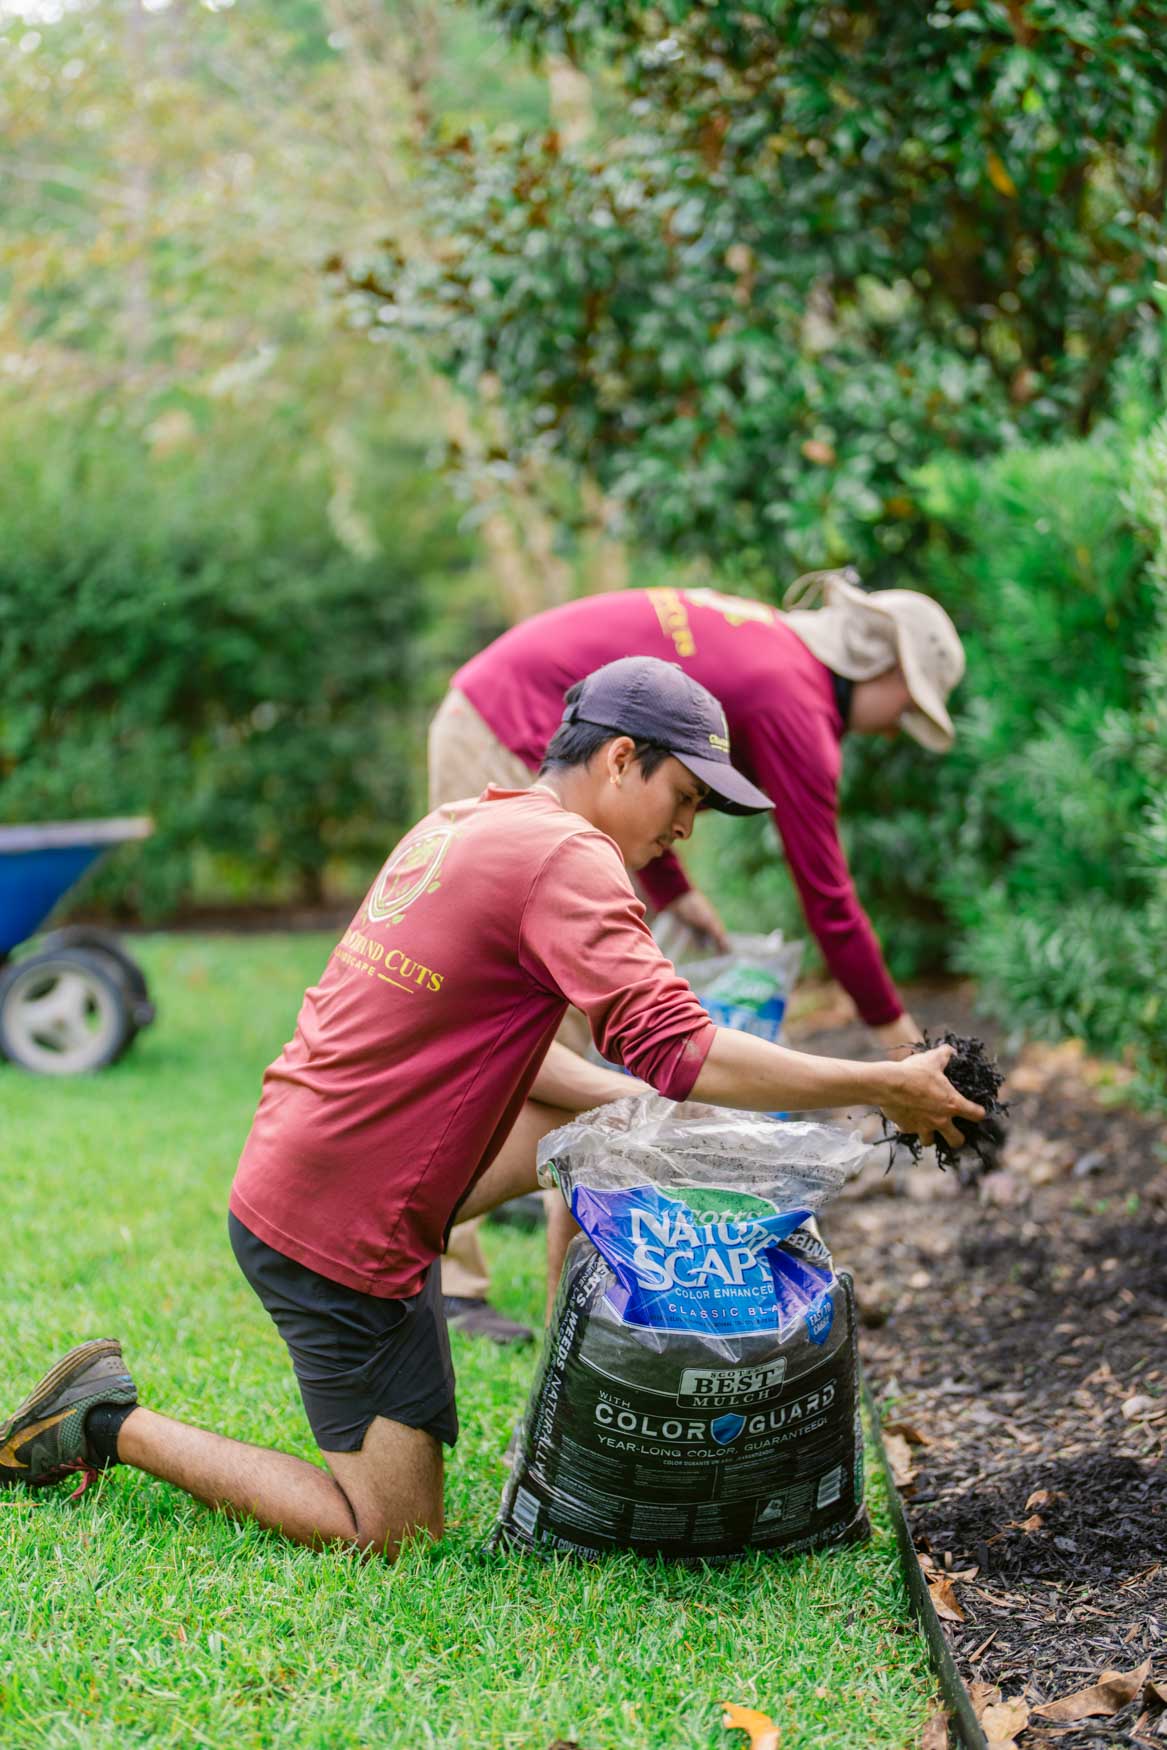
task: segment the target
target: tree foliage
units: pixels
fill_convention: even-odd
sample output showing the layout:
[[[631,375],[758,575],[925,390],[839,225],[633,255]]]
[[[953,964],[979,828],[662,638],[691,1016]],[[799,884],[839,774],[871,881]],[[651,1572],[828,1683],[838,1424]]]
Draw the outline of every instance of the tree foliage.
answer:
[[[370,321],[426,333],[465,384],[496,383],[511,415],[506,461],[547,454],[587,471],[621,502],[637,534],[671,552],[699,553],[743,571],[900,554],[918,528],[913,471],[940,448],[985,454],[1009,442],[1088,432],[1107,409],[1115,363],[1126,348],[1156,344],[1149,293],[1162,260],[1167,167],[1167,3],[1153,0],[937,0],[933,7],[771,0],[749,7],[682,0],[491,0],[490,10],[534,50],[564,52],[596,68],[605,84],[607,129],[570,148],[557,134],[463,135],[432,140],[426,212],[441,241],[424,259],[350,257],[351,281],[368,294]]]
[[[22,17],[0,4],[0,668],[0,819],[13,821],[152,812],[158,834],[98,878],[106,900],[158,917],[193,898],[316,897],[329,871],[363,877],[417,804],[422,712],[463,648],[443,617],[502,621],[430,453],[441,430],[424,382],[340,321],[320,268],[331,247],[402,206],[400,149],[416,118],[403,68],[424,85],[427,60],[407,37],[408,7],[395,7],[374,64],[355,60],[357,8],[342,0],[255,0],[227,11],[188,0],[87,0],[55,6],[44,0]],[[469,50],[442,67],[446,103],[457,108],[471,89]]]
[[[282,452],[288,429],[222,429],[206,452],[159,458],[125,430],[82,441],[71,424],[41,418],[10,424],[0,441],[0,818],[13,821],[150,813],[157,836],[113,867],[99,891],[131,914],[162,917],[193,895],[319,901],[328,871],[357,869],[356,886],[415,808],[432,605],[426,579],[456,581],[473,561],[435,482],[418,476],[416,452],[404,444],[386,446],[377,462],[385,501],[369,513],[377,550],[363,558],[341,544],[329,523],[327,458],[310,446],[290,469]]]

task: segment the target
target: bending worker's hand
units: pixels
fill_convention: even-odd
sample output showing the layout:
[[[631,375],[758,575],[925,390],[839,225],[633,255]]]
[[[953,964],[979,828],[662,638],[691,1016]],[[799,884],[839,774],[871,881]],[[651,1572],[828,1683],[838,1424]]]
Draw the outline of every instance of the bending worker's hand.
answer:
[[[690,889],[678,897],[667,909],[668,913],[700,936],[709,938],[720,952],[728,952],[730,948],[729,937],[724,925],[711,901],[697,889]]]
[[[888,1092],[880,1098],[880,1108],[888,1120],[900,1131],[916,1134],[924,1146],[933,1141],[936,1131],[955,1148],[966,1140],[954,1122],[956,1117],[977,1121],[985,1116],[984,1109],[963,1096],[945,1076],[944,1068],[954,1052],[950,1045],[941,1045],[931,1050],[915,1054],[900,1062],[883,1066],[888,1077]]]
[[[909,1013],[904,1012],[895,1021],[871,1028],[872,1036],[886,1054],[898,1060],[902,1059],[909,1049],[922,1041],[923,1034]]]

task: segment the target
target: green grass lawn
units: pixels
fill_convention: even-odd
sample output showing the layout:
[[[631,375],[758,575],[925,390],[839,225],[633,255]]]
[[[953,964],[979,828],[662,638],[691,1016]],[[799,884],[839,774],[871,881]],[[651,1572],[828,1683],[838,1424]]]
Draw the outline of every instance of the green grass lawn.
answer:
[[[448,1530],[440,1545],[412,1549],[396,1567],[306,1551],[202,1509],[174,1488],[119,1467],[75,1504],[60,1490],[0,1492],[0,1742],[6,1750],[68,1746],[441,1746],[543,1750],[558,1737],[588,1749],[745,1747],[745,1736],[721,1729],[719,1702],[731,1699],[773,1714],[785,1749],[906,1750],[915,1744],[934,1697],[923,1644],[911,1624],[879,1482],[868,1485],[876,1538],[862,1549],[788,1560],[752,1557],[723,1570],[679,1570],[620,1557],[595,1566],[481,1555],[504,1476],[502,1452],[531,1380],[534,1357],[454,1340],[463,1433],[447,1470]],[[302,989],[320,970],[331,941],[301,936],[229,939],[157,938],[139,945],[159,1004],[159,1019],[120,1066],[95,1078],[56,1083],[0,1067],[3,1150],[4,1317],[0,1335],[0,1412],[11,1407],[62,1349],[87,1336],[119,1335],[146,1404],[226,1433],[317,1457],[280,1339],[235,1267],[225,1236],[226,1194],[266,1064],[290,1033]],[[500,1305],[535,1323],[543,1289],[538,1239],[490,1230]]]

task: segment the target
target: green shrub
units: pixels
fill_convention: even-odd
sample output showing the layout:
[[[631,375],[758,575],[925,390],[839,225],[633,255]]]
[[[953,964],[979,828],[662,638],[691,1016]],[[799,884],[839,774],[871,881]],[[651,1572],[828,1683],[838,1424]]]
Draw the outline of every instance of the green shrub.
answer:
[[[940,760],[905,742],[857,739],[847,744],[843,793],[844,836],[859,887],[898,978],[944,969],[970,973],[1000,1017],[1034,1031],[1081,1036],[1097,1051],[1135,1056],[1151,1089],[1167,1089],[1167,998],[1162,995],[1167,935],[1167,425],[1144,444],[1118,438],[1005,454],[990,463],[947,460],[921,472],[916,485],[931,525],[920,574],[898,580],[927,588],[946,604],[961,630],[968,655],[968,676],[953,701],[958,735],[953,753]],[[753,823],[718,825],[697,852],[699,870],[738,924],[778,923],[805,935],[785,871]]]
[[[1151,578],[1157,604],[1136,663],[1142,682],[1139,700],[1128,721],[1132,757],[1146,787],[1142,806],[1126,851],[1146,886],[1146,903],[1137,919],[1137,967],[1127,995],[1132,1008],[1138,1006],[1137,1056],[1150,1086],[1161,1099],[1167,1089],[1167,995],[1164,991],[1167,935],[1167,421],[1163,421],[1137,451],[1129,500],[1133,514],[1146,527],[1154,544]]]
[[[671,555],[701,555],[757,584],[765,574],[847,562],[895,565],[924,532],[910,480],[920,463],[947,449],[969,456],[1091,432],[1111,410],[1123,355],[1159,347],[1152,287],[1161,264],[1164,0],[1091,0],[1025,5],[976,0],[825,6],[818,1],[482,0],[534,54],[561,53],[593,69],[603,120],[580,142],[560,131],[435,129],[417,168],[435,251],[353,252],[347,267],[372,331],[418,333],[471,392],[488,376],[508,414],[503,460],[516,467],[549,459],[590,474],[620,508],[634,537]]]
[[[1160,592],[1124,491],[1133,465],[1130,447],[1116,440],[1005,456],[986,469],[942,467],[926,479],[923,496],[938,525],[931,556],[932,584],[966,626],[970,673],[960,708],[958,743],[945,771],[943,807],[936,812],[935,886],[955,935],[953,963],[980,979],[984,993],[1005,1018],[1048,1031],[1070,1031],[1108,1053],[1134,1048],[1150,1063],[1159,1035],[1150,914],[1156,880],[1148,859],[1134,849],[1155,794],[1152,764],[1146,756],[1147,654],[1161,610]]]
[[[1164,789],[1167,761],[1162,673],[1165,626],[1163,582],[1148,563],[1148,527],[1167,551],[1167,478],[1162,441],[1144,448],[1111,434],[1094,442],[1006,454],[986,465],[948,461],[923,471],[918,484],[932,528],[923,583],[946,604],[963,631],[969,674],[956,699],[957,747],[941,762],[904,747],[891,758],[868,746],[849,762],[846,802],[853,855],[898,971],[917,971],[939,962],[977,977],[983,996],[1003,1019],[1042,1033],[1073,1033],[1104,1053],[1133,1055],[1160,1089],[1167,1064],[1160,993],[1164,912]],[[1142,484],[1138,505],[1126,490],[1133,471]]]
[[[361,558],[337,538],[328,514],[332,486],[320,445],[297,444],[297,432],[224,418],[170,456],[154,455],[146,441],[119,424],[39,418],[34,430],[17,420],[6,423],[0,475],[0,816],[6,822],[138,813],[155,815],[156,838],[112,861],[93,891],[121,909],[159,918],[192,895],[198,875],[243,897],[319,898],[328,867],[354,859],[367,869],[414,810],[425,675],[418,647],[448,580],[467,569],[467,548],[413,445],[379,455],[378,554]]]
[[[844,797],[853,853],[878,916],[892,920],[893,957],[903,970],[921,970],[940,959],[962,960],[952,949],[953,935],[974,926],[993,896],[1028,916],[1086,895],[1104,895],[1119,907],[1140,903],[1142,881],[1114,851],[1141,804],[1145,787],[1125,756],[1126,717],[1140,690],[1135,664],[1156,606],[1145,553],[1121,496],[1131,461],[1127,447],[1091,443],[1008,453],[985,465],[947,459],[922,471],[917,485],[932,528],[920,583],[946,605],[964,634],[968,675],[954,702],[958,739],[951,755],[939,761],[906,744],[892,752],[868,741],[851,749]]]

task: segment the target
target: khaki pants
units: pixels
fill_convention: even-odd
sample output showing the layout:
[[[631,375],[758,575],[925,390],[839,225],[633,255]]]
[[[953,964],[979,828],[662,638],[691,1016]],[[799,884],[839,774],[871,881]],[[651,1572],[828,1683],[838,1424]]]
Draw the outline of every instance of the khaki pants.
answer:
[[[481,793],[491,782],[512,789],[526,789],[534,780],[528,767],[500,742],[464,695],[452,687],[431,722],[428,740],[429,808]],[[489,1274],[478,1237],[481,1217],[454,1227],[440,1268],[443,1294],[469,1298],[486,1298],[489,1290]],[[585,1017],[576,1010],[568,1011],[556,1037],[582,1056],[586,1051],[591,1036]]]

